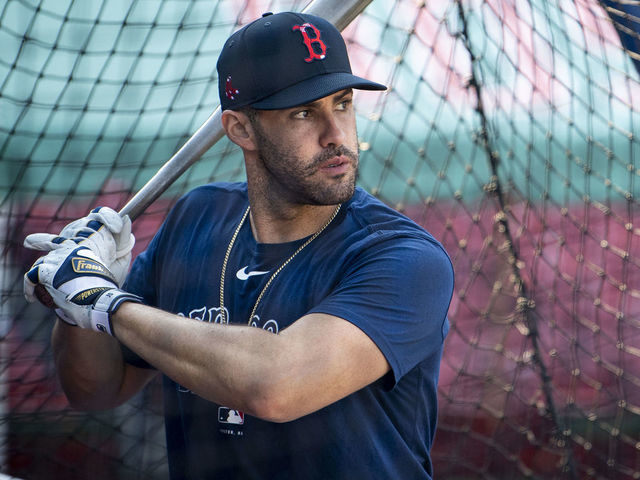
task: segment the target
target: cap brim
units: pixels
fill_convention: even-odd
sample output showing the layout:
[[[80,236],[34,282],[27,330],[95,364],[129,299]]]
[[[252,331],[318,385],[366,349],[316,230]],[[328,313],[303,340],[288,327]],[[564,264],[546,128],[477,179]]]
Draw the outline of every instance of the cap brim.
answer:
[[[363,90],[375,90],[379,91],[386,90],[386,86],[354,75],[349,73],[337,72],[316,76],[293,85],[265,98],[251,104],[252,108],[266,110],[284,109],[307,104],[324,97],[345,89],[351,88]]]

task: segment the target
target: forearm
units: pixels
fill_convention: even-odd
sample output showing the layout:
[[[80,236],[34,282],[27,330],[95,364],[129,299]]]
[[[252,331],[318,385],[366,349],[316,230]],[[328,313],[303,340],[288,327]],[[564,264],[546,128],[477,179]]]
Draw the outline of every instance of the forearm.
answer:
[[[322,408],[367,385],[384,375],[390,369],[386,359],[372,341],[359,329],[350,323],[339,318],[321,314],[304,316],[285,329],[276,334],[255,327],[209,323],[171,314],[136,303],[124,303],[112,317],[113,328],[118,339],[156,368],[173,380],[203,398],[269,421],[290,421]]]
[[[75,327],[58,320],[53,330],[52,337],[52,343],[54,358],[61,384],[72,406],[79,409],[87,410],[111,408],[120,403],[120,388],[123,383],[124,367],[121,351],[117,341],[113,338],[105,334]]]
[[[275,354],[282,339],[272,333],[251,327],[207,323],[171,314],[157,309],[134,303],[124,303],[112,318],[113,329],[117,338],[149,363],[185,388],[208,400],[237,409],[259,417],[266,417],[265,407],[271,401],[263,396],[278,381],[270,374],[271,366],[277,365]]]

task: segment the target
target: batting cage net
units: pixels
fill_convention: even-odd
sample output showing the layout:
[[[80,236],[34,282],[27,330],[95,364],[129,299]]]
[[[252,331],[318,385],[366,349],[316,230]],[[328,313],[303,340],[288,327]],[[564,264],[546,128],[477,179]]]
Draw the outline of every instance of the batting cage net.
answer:
[[[440,417],[433,454],[437,478],[640,479],[640,138],[640,3],[635,0],[460,0],[456,1],[374,0],[345,31],[354,72],[391,86],[386,93],[356,93],[361,160],[360,185],[425,227],[443,242],[453,261],[457,278],[439,386]],[[120,209],[218,106],[215,63],[226,36],[266,11],[299,10],[306,5],[300,1],[162,0],[0,0],[0,359],[0,463],[5,474],[26,479],[167,479],[160,387],[155,382],[126,405],[106,412],[84,413],[70,409],[55,377],[49,338],[55,315],[41,305],[24,302],[21,277],[39,254],[22,248],[23,237],[32,232],[54,232],[97,205]],[[145,247],[176,198],[194,186],[216,180],[233,181],[245,178],[240,152],[223,138],[134,222],[135,255]]]

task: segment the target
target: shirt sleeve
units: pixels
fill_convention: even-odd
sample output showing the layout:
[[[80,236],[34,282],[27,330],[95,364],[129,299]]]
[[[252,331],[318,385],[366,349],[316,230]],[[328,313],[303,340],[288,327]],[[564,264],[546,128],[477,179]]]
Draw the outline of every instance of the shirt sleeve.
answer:
[[[453,270],[450,259],[440,244],[422,237],[397,237],[390,233],[379,233],[376,243],[364,247],[346,269],[346,275],[329,296],[313,308],[311,312],[330,314],[344,319],[354,324],[373,340],[389,362],[393,376],[392,387],[408,372],[421,362],[441,349],[448,329],[447,313],[453,292]]]

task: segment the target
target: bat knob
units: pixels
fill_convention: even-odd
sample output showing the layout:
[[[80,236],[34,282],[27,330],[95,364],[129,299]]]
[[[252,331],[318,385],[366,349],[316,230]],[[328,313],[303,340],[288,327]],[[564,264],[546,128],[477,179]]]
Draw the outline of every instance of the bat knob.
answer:
[[[42,304],[48,308],[52,309],[57,308],[51,296],[42,284],[37,284],[34,289],[34,293],[36,297]]]

